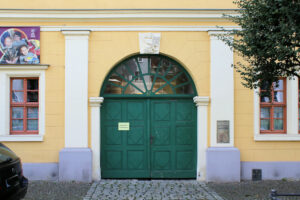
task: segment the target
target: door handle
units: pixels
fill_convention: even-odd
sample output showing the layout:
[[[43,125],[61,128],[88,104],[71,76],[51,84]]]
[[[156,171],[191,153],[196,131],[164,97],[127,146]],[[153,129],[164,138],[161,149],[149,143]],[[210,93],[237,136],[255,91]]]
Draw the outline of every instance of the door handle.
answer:
[[[150,136],[150,143],[152,146],[154,138],[151,134]]]

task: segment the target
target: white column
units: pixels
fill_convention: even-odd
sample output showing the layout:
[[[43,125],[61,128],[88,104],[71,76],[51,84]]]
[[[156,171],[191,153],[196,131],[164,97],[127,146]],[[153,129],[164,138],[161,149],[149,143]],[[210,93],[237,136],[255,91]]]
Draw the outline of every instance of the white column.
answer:
[[[196,104],[197,108],[197,180],[202,181],[204,181],[206,176],[206,159],[207,139],[207,121],[208,123],[207,117],[207,113],[208,115],[207,109],[209,101],[209,97],[204,97],[196,96],[198,97],[194,97],[194,103]]]
[[[296,77],[290,78],[292,79],[287,78],[287,101],[287,134],[289,135],[296,136],[300,135],[298,133],[298,109],[294,109],[297,108],[298,108],[298,78]]]
[[[89,99],[91,110],[91,145],[93,161],[92,168],[92,176],[93,180],[99,180],[101,179],[100,158],[100,136],[101,132],[100,125],[100,109],[102,102],[103,104],[104,98],[102,97],[90,97]]]
[[[61,31],[65,36],[65,148],[87,148],[88,146],[88,49],[89,31]]]
[[[209,32],[210,37],[211,69],[211,78],[210,76],[211,84],[211,135],[211,147],[234,147],[234,75],[232,66],[233,62],[233,51],[222,41],[218,39],[218,34],[224,34],[224,32],[213,31],[215,32]],[[229,143],[217,143],[217,121],[229,120]]]

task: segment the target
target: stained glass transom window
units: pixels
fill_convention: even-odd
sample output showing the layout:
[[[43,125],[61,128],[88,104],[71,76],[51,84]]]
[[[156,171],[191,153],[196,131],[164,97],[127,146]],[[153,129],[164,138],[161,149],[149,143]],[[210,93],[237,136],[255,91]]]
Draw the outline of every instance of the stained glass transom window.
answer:
[[[112,71],[106,80],[103,91],[103,95],[107,94],[114,95],[144,95],[148,96],[155,95],[195,95],[195,91],[194,86],[192,80],[185,70],[176,62],[164,56],[159,55],[155,55],[143,56],[138,55],[130,58],[117,65]]]

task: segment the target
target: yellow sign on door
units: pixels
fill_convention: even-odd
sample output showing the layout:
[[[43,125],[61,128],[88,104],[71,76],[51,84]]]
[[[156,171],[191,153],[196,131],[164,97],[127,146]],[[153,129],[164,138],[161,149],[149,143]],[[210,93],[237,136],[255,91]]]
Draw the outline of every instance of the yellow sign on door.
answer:
[[[118,131],[129,131],[130,129],[130,123],[128,122],[119,122],[118,125]]]

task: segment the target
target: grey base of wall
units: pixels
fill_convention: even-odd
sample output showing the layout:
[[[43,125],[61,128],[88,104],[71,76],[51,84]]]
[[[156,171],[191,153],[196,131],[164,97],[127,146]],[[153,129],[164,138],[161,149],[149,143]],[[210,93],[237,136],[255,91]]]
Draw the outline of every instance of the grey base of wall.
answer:
[[[280,180],[285,178],[290,179],[294,179],[299,180],[300,178],[300,162],[241,162],[241,176],[242,180],[251,180],[252,178],[252,170],[255,169],[261,169],[262,180]]]
[[[206,150],[206,181],[211,182],[239,182],[241,173],[240,172],[240,153],[238,149],[237,148],[229,147],[224,148],[218,147],[211,147]]]
[[[23,172],[24,176],[28,178],[30,180],[50,180],[54,181],[58,180],[58,173],[59,175],[58,168],[58,163],[23,163]]]
[[[74,181],[87,182],[91,182],[92,180],[92,153],[91,149],[87,148],[63,148],[59,153],[59,181]]]
[[[286,178],[289,179],[295,179],[300,180],[300,162],[240,162],[239,150],[235,148],[208,148],[207,153],[207,176],[206,181],[211,182],[234,182],[242,180],[252,180],[252,169],[261,169],[262,175],[262,180],[278,180]],[[79,181],[90,182],[92,179],[92,153],[90,149],[72,149],[63,149],[60,153],[60,163],[23,163],[23,173],[30,180],[49,180],[72,181],[72,180]]]

